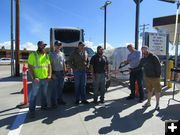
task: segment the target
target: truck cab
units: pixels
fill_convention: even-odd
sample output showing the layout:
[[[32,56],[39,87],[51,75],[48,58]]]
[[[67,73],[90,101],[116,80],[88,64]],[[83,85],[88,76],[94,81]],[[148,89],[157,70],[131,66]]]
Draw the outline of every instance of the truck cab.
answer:
[[[79,28],[67,27],[58,27],[54,28],[51,28],[50,31],[50,51],[53,52],[54,50],[54,42],[57,40],[61,41],[63,47],[66,46],[66,47],[71,46],[78,46],[79,41],[80,42],[84,42],[84,30]]]

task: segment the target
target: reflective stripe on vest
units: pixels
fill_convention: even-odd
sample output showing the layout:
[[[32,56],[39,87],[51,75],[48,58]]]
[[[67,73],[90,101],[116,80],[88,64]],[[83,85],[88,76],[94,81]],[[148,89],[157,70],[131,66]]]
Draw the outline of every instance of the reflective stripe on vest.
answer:
[[[37,55],[35,51],[34,53],[36,65],[34,68],[36,69],[39,68],[48,68],[48,64],[44,66],[38,66],[38,64]],[[46,59],[48,59],[47,53],[46,55]]]

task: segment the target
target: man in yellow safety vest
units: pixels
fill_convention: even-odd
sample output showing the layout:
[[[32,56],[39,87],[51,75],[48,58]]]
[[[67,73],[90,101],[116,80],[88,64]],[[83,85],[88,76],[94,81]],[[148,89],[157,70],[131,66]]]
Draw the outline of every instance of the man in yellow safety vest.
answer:
[[[37,97],[38,91],[41,90],[41,109],[43,110],[47,110],[47,94],[48,82],[51,78],[51,66],[49,56],[50,55],[46,54],[46,50],[45,48],[47,44],[42,41],[40,41],[36,44],[38,45],[38,50],[35,52],[33,52],[29,55],[28,60],[28,67],[29,73],[32,78],[32,92],[30,97],[29,106],[29,117],[34,119],[35,115],[36,97]]]

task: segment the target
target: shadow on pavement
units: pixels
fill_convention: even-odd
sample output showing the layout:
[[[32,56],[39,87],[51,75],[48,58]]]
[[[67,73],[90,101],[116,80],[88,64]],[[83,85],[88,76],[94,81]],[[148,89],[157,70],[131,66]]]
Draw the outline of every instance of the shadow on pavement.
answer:
[[[175,105],[170,105],[166,107],[168,108],[160,109],[158,114],[155,116],[157,116],[158,118],[159,116],[162,121],[169,120],[180,120],[180,104],[173,104]]]
[[[1,113],[7,112],[13,110],[17,108],[15,107],[11,108],[5,110],[1,111],[0,110],[0,116],[4,116],[5,115],[1,115]]]
[[[53,124],[54,121],[58,119],[70,117],[75,115],[89,110],[94,107],[93,115],[89,115],[84,118],[84,121],[87,121],[95,119],[98,117],[102,117],[104,119],[112,118],[110,125],[111,126],[106,126],[99,129],[99,134],[106,134],[111,132],[112,131],[118,131],[122,133],[128,132],[141,128],[145,121],[153,117],[154,110],[145,113],[146,108],[141,108],[136,110],[132,113],[128,115],[121,117],[119,113],[133,106],[138,103],[134,100],[128,101],[124,98],[119,99],[115,100],[107,100],[106,103],[99,107],[92,103],[85,105],[81,104],[77,106],[74,103],[74,94],[73,90],[67,90],[69,91],[65,91],[63,96],[64,100],[68,103],[66,106],[60,106],[59,105],[57,109],[52,109],[45,111],[41,110],[37,107],[36,113],[36,117],[32,119],[31,119],[27,116],[24,123],[28,123],[33,122],[38,120],[42,120],[42,123],[45,124],[50,125],[48,124]],[[158,114],[156,116],[161,118],[162,121],[169,120],[169,119],[176,120],[180,119],[180,107],[179,103],[174,105],[170,105],[166,108],[159,110]],[[18,114],[20,112],[9,113],[7,112],[12,110],[16,108],[11,108],[6,110],[0,111],[0,115],[0,116],[11,115],[11,116],[0,120],[0,128],[4,126],[8,129],[10,129],[14,120]],[[110,90],[110,92],[113,91],[118,90],[123,88],[123,86],[118,86],[120,87]],[[91,99],[92,98],[92,94],[91,93],[87,93],[87,99]],[[32,84],[28,84],[28,89],[30,92],[31,86]],[[40,105],[40,100],[38,99],[39,100],[37,105]],[[15,92],[10,94],[20,94]],[[49,91],[50,93],[50,88]]]
[[[63,106],[58,106],[58,108],[56,109],[45,111],[37,110],[36,113],[36,118],[32,119],[26,118],[25,123],[34,122],[32,121],[41,120],[42,118],[42,123],[47,124],[52,124],[55,120],[63,118],[71,117],[77,114],[82,112],[87,111],[91,108],[93,108],[94,104],[85,105],[81,104],[77,106],[76,106],[73,104],[69,105]]]
[[[96,109],[92,112],[95,114],[84,117],[86,122],[87,121],[94,119],[98,117],[103,117],[101,118],[105,119],[113,117],[111,121],[111,122],[110,126],[104,127],[103,126],[100,130],[99,128],[99,134],[106,134],[112,131],[127,132],[134,130],[142,126],[145,121],[153,116],[153,114],[154,110],[151,111],[147,113],[144,113],[146,109],[142,108],[135,111],[129,115],[122,117],[119,116],[119,113],[136,104],[138,103],[133,100],[132,101],[128,101],[124,98],[121,99],[110,101],[111,103],[97,109],[95,108]]]
[[[11,77],[11,76],[3,78],[0,79],[0,82],[11,82],[9,81],[13,82],[12,81],[18,82],[16,81],[22,81],[22,76],[21,78],[22,74],[18,77]]]
[[[126,98],[120,98],[122,99],[113,100],[109,100],[105,102],[109,102],[111,103],[107,104],[106,105],[99,108],[93,108],[96,109],[92,112],[95,114],[91,115],[85,117],[85,121],[88,121],[94,119],[98,117],[101,117],[105,119],[108,118],[112,117],[114,114],[119,113],[124,110],[138,103],[133,100],[134,101],[127,101]]]
[[[173,95],[173,91],[164,91],[162,92],[160,97],[165,96]],[[174,94],[176,95],[177,94],[180,92],[180,90],[175,90]]]
[[[23,82],[22,78],[22,74],[21,72],[19,77],[13,76],[15,77],[10,76],[8,77],[0,78],[0,82],[14,82],[12,81],[19,82]],[[27,77],[28,81],[31,81],[32,80],[29,74],[28,73],[27,71]]]
[[[25,120],[24,123],[27,123],[32,122],[38,120],[42,120],[42,123],[47,124],[51,124],[57,119],[63,118],[70,117],[76,114],[86,111],[90,110],[89,109],[94,107],[94,104],[90,103],[91,104],[85,105],[81,104],[77,106],[74,103],[74,91],[72,90],[68,90],[63,93],[63,97],[64,99],[67,103],[67,105],[63,106],[64,105],[59,105],[57,109],[50,109],[45,111],[40,109],[40,98],[37,98],[36,115],[36,117],[32,119],[31,120],[28,116],[28,112],[24,111],[19,114],[19,109],[15,112],[10,113],[9,111],[10,111],[17,108],[15,107],[1,111],[0,112],[1,119],[0,120],[0,128],[4,126],[6,126],[7,129],[11,129],[12,127],[12,125],[15,119],[17,118],[18,114],[21,115],[27,115]],[[92,98],[92,94],[91,93],[87,93],[87,99],[91,99]],[[49,94],[48,98],[50,101],[50,88],[48,92]],[[32,84],[28,84],[29,89],[30,89]],[[13,129],[15,129],[19,127],[13,126]],[[19,94],[17,93],[10,93],[13,94]],[[41,95],[37,96],[40,97],[40,96]],[[10,117],[7,116],[10,115]],[[48,104],[50,104],[49,102]],[[3,118],[4,117],[6,118]]]
[[[20,89],[22,90],[15,92],[9,94],[13,95],[20,94],[24,94],[24,88]],[[32,87],[32,83],[28,83],[27,86],[28,94],[30,92]]]
[[[12,124],[17,116],[18,112],[16,113],[15,114],[15,115],[8,117],[4,119],[1,119],[0,122],[0,128],[4,126],[8,126],[5,128],[10,129],[12,125]],[[6,115],[7,115],[7,114],[6,113]]]
[[[129,132],[133,130],[135,130],[141,127],[146,120],[150,119],[153,115],[154,110],[152,110],[146,113],[144,113],[146,109],[144,108],[140,108],[142,109],[139,109],[135,111],[129,115],[122,117],[120,117],[120,115],[118,113],[114,114],[112,119],[111,122],[110,126],[104,127],[99,130],[99,134],[106,134],[112,131],[118,131],[122,133]]]
[[[173,95],[173,88],[169,88],[168,86],[164,86],[163,88],[162,86],[162,91],[160,97],[166,96]],[[180,91],[180,90],[176,89],[174,92],[174,95],[177,95]]]

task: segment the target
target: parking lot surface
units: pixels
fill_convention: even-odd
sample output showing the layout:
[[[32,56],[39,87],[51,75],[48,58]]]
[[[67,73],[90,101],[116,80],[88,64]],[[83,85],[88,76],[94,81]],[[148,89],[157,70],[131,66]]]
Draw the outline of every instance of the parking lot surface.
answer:
[[[155,96],[152,97],[151,107],[147,108],[142,108],[142,106],[146,101],[146,100],[142,103],[138,103],[138,98],[129,101],[125,99],[129,95],[130,91],[128,88],[116,79],[112,79],[112,83],[105,96],[105,104],[97,104],[92,103],[93,99],[92,98],[93,96],[91,91],[87,93],[88,97],[89,105],[85,105],[81,104],[77,106],[74,103],[74,95],[73,90],[69,90],[64,92],[64,99],[68,104],[65,106],[59,105],[57,109],[52,109],[45,111],[40,110],[39,102],[36,111],[36,117],[32,119],[29,118],[27,113],[29,109],[19,109],[15,106],[24,101],[23,96],[23,85],[21,77],[10,77],[10,66],[0,66],[0,135],[11,135],[9,134],[18,135],[60,135],[97,135],[101,134],[116,135],[122,134],[133,135],[165,135],[165,120],[180,120],[180,106],[179,102],[171,100],[169,106],[168,103],[169,100],[172,96],[172,88],[163,87],[163,91],[161,95],[160,104],[160,111],[154,111],[155,103]],[[175,99],[180,99],[179,90],[175,90]],[[31,81],[28,81],[28,89],[30,92],[31,86]]]

